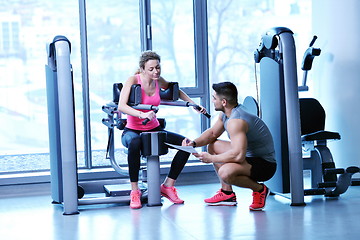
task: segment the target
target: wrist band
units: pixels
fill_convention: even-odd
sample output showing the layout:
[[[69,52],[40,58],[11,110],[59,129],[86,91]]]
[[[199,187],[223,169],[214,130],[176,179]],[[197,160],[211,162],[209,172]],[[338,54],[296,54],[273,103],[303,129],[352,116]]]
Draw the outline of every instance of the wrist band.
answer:
[[[196,145],[196,142],[194,140],[193,142],[193,146],[195,149]]]

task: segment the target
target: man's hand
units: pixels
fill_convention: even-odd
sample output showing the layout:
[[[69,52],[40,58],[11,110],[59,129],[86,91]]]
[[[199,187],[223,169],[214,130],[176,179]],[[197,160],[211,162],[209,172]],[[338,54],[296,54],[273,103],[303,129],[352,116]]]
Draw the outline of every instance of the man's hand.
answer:
[[[212,163],[212,155],[207,152],[201,152],[199,153],[194,153],[193,155],[198,158],[201,162],[206,163]]]
[[[185,138],[184,138],[182,142],[182,146],[193,146],[194,148],[194,144],[193,141],[189,140],[191,139]]]

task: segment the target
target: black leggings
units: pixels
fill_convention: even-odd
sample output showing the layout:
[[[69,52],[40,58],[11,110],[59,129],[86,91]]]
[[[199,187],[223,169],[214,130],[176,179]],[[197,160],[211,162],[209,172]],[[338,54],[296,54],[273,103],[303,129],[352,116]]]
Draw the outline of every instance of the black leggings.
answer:
[[[140,166],[140,160],[141,144],[142,144],[140,136],[141,131],[134,130],[125,128],[122,134],[122,142],[124,146],[128,148],[128,164],[130,180],[132,182],[138,182]],[[172,161],[168,177],[176,180],[184,167],[190,155],[191,154],[183,151],[178,151],[174,157]],[[171,132],[167,131],[163,129],[160,126],[156,128],[145,132],[159,131],[163,131],[167,133],[166,138],[166,142],[176,145],[181,145],[183,140],[185,137],[181,135]]]

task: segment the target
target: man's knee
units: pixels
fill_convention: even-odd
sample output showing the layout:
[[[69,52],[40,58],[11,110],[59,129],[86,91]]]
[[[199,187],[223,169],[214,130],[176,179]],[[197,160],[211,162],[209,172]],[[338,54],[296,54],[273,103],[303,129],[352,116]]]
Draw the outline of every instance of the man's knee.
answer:
[[[218,175],[221,179],[223,181],[230,184],[231,183],[234,176],[233,172],[228,169],[225,167],[220,167],[218,173]]]
[[[219,167],[218,171],[218,175],[221,180],[228,184],[233,184],[243,177],[250,177],[250,170],[251,166],[248,164],[226,163]]]
[[[208,153],[213,154],[215,154],[214,147],[214,142],[213,142],[209,144],[208,145],[207,147]]]
[[[226,151],[226,150],[223,145],[223,144],[220,140],[216,140],[214,141],[209,144],[208,145],[208,152],[211,154],[219,154],[225,151]]]

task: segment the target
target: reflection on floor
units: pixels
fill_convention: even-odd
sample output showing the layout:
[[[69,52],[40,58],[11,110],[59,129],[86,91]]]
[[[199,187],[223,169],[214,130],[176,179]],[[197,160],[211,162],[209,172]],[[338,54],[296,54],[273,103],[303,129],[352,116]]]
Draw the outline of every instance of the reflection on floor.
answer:
[[[58,205],[52,205],[50,195],[45,191],[41,194],[31,194],[31,190],[23,196],[16,194],[0,195],[0,239],[6,240],[19,239],[60,239],[68,240],[77,239],[101,239],[166,240],[170,239],[181,240],[244,239],[249,240],[253,239],[300,240],[342,239],[351,240],[360,238],[360,215],[360,187],[352,187],[338,199],[328,199],[322,196],[304,197],[307,205],[303,207],[291,207],[288,199],[276,195],[269,197],[265,211],[261,212],[252,212],[248,210],[248,206],[251,202],[251,192],[245,189],[235,188],[239,204],[235,207],[223,206],[207,206],[203,203],[203,199],[215,193],[219,189],[219,184],[194,185],[178,186],[179,196],[185,200],[185,205],[173,205],[167,199],[163,199],[163,207],[144,207],[138,210],[131,210],[127,205],[104,205],[82,206],[78,215],[62,216],[62,207]]]

